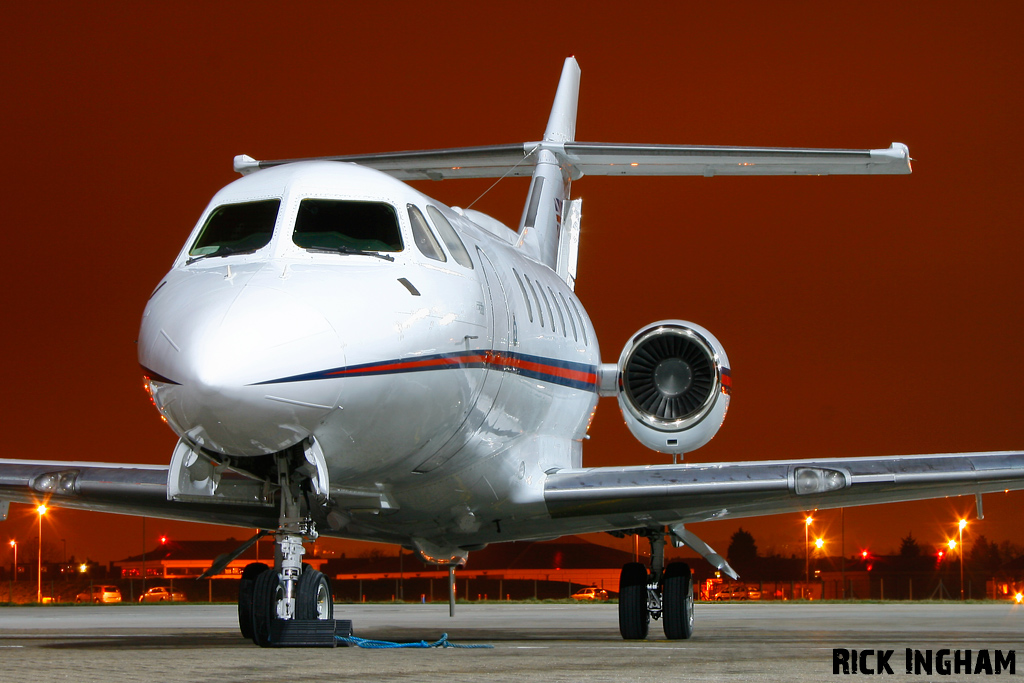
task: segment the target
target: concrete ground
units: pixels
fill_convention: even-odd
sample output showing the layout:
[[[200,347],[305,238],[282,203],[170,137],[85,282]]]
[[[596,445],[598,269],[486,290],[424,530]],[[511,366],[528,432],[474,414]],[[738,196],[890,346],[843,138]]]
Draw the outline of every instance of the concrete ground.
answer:
[[[458,605],[455,619],[448,618],[447,605],[336,605],[336,618],[352,618],[356,636],[400,641],[435,640],[446,631],[453,643],[490,643],[494,649],[470,650],[259,649],[238,635],[236,613],[232,606],[188,604],[99,606],[0,607],[0,681],[63,681],[116,683],[122,681],[178,681],[227,683],[235,681],[579,681],[833,681],[833,648],[893,650],[891,678],[920,681],[977,680],[977,676],[906,675],[905,648],[921,650],[1014,650],[1021,665],[1014,676],[1024,676],[1024,607],[1009,604],[909,603],[867,604],[777,603],[697,604],[695,637],[686,641],[664,641],[660,623],[652,622],[648,641],[627,643],[618,637],[616,605]]]

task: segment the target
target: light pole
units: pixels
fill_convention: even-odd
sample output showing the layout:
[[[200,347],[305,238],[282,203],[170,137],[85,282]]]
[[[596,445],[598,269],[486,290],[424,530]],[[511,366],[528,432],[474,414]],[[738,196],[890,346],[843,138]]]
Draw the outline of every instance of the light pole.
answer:
[[[845,508],[840,508],[841,518],[841,587],[839,595],[840,599],[845,599],[845,590],[846,586],[845,581]]]
[[[41,504],[37,508],[37,512],[39,516],[39,541],[38,554],[37,577],[37,602],[42,603],[41,586],[41,559],[42,537],[42,519],[47,510],[46,506]]]
[[[964,562],[962,538],[963,531],[967,524],[966,519],[961,518],[959,521],[959,539],[958,546],[959,544],[960,564],[960,597],[961,601],[964,601]]]
[[[809,528],[814,519],[809,514],[805,519],[805,582],[803,590],[805,600],[808,594],[809,576]]]
[[[16,581],[17,579],[17,550],[18,544],[16,540],[12,539],[9,541],[9,545],[13,548],[14,559],[14,563],[13,572],[14,570],[13,580]]]

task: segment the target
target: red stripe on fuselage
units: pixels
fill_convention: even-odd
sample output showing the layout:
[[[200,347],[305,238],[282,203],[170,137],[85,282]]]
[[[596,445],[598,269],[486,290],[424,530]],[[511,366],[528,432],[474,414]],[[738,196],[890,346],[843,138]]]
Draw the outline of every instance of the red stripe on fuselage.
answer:
[[[597,384],[597,377],[595,373],[566,368],[553,365],[524,360],[513,356],[489,351],[482,354],[478,352],[470,352],[462,355],[416,360],[411,360],[348,368],[326,374],[333,376],[342,376],[354,374],[391,373],[425,368],[482,365],[496,369],[513,368],[589,384]]]
[[[496,354],[496,356],[501,362],[510,367],[514,367],[538,373],[550,375],[590,384],[596,384],[597,378],[595,374],[551,365],[537,363],[523,360],[513,357]]]
[[[478,354],[465,356],[447,357],[406,361],[346,369],[328,374],[339,376],[350,374],[397,372],[413,369],[433,367],[456,366],[478,363],[487,363],[487,358]]]

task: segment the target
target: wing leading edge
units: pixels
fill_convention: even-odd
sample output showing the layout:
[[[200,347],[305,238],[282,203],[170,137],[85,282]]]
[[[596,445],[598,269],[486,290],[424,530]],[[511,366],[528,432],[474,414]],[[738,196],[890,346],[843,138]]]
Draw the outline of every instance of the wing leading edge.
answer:
[[[544,496],[548,510],[553,518],[589,517],[603,519],[611,529],[714,520],[903,501],[1024,489],[1024,452],[996,452],[836,459],[694,464],[640,467],[600,468],[556,472],[546,479]]]

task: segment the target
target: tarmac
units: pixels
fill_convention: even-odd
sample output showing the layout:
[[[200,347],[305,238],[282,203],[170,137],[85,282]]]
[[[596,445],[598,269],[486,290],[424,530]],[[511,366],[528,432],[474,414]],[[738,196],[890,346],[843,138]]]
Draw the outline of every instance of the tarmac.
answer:
[[[697,604],[694,637],[684,641],[664,641],[660,622],[652,622],[648,640],[627,642],[619,638],[615,604],[460,604],[450,619],[447,604],[335,605],[335,618],[353,619],[355,636],[395,641],[437,640],[445,632],[455,644],[493,644],[493,649],[260,649],[239,635],[234,606],[202,604],[0,607],[0,681],[61,681],[117,683],[124,681],[176,681],[230,683],[236,681],[595,681],[835,681],[849,676],[833,674],[834,649],[893,650],[889,679],[950,682],[992,676],[906,674],[905,651],[972,650],[976,662],[981,650],[1013,652],[1021,667],[1012,674],[1005,669],[999,677],[1024,677],[1024,606],[1002,603],[751,603]],[[875,668],[875,654],[866,659]]]

